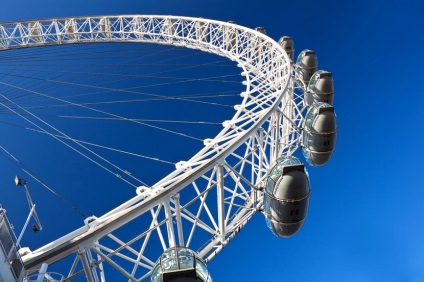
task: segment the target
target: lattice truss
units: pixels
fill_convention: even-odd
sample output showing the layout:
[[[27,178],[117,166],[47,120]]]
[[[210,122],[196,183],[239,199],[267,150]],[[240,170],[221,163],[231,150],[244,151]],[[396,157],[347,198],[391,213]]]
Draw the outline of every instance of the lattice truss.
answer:
[[[204,140],[204,148],[189,160],[177,164],[174,171],[151,187],[139,187],[134,198],[102,216],[89,218],[81,228],[23,257],[26,269],[34,273],[42,263],[51,264],[61,260],[68,264],[69,280],[82,274],[90,281],[104,281],[109,272],[119,272],[131,281],[141,281],[148,278],[155,261],[164,250],[175,245],[184,245],[196,251],[208,262],[228,244],[256,212],[262,210],[262,188],[267,169],[277,156],[293,154],[300,146],[301,130],[305,108],[303,101],[303,86],[295,82],[294,69],[283,49],[272,39],[256,31],[234,24],[198,18],[151,16],[114,16],[59,19],[0,24],[0,50],[37,46],[93,42],[142,42],[180,46],[201,50],[223,56],[237,62],[242,71],[246,88],[241,94],[243,100],[240,105],[235,105],[236,112],[233,118],[223,123],[223,129],[215,138]]]

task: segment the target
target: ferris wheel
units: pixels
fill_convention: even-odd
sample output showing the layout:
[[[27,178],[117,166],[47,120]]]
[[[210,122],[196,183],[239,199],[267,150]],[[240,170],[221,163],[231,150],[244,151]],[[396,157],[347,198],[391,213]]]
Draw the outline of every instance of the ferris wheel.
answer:
[[[285,238],[294,235],[302,226],[306,218],[310,189],[308,175],[304,165],[294,154],[301,149],[307,162],[314,166],[324,165],[330,158],[335,146],[337,124],[333,103],[334,88],[331,72],[319,70],[314,50],[303,50],[294,63],[294,46],[290,37],[284,36],[277,42],[266,35],[263,28],[250,29],[233,23],[199,18],[147,15],[126,15],[53,19],[0,24],[0,51],[41,46],[114,42],[149,43],[175,46],[198,50],[227,58],[237,63],[243,77],[244,91],[240,93],[242,103],[234,105],[235,113],[231,119],[224,121],[222,130],[213,138],[203,140],[203,148],[188,160],[177,163],[173,171],[151,186],[143,185],[136,187],[136,196],[101,216],[91,216],[86,218],[82,227],[38,249],[12,247],[5,252],[6,264],[1,267],[5,281],[70,281],[83,277],[88,281],[106,281],[110,268],[129,281],[212,281],[213,274],[208,273],[207,265],[238,233],[257,212],[264,214],[266,223],[275,236]],[[50,266],[66,259],[69,263],[66,277],[49,273]],[[135,224],[139,227],[126,231],[126,226]],[[132,233],[121,238],[122,230]],[[2,213],[1,221],[6,221]]]

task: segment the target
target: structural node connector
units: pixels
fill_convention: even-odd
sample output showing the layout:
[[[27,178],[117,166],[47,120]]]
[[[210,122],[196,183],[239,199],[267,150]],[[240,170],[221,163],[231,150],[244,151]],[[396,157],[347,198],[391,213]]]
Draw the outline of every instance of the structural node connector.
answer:
[[[319,70],[313,74],[308,86],[308,90],[305,94],[305,99],[307,106],[311,106],[319,102],[323,102],[328,104],[333,105],[334,99],[334,83],[332,77],[332,73],[323,70]]]
[[[307,86],[313,74],[317,71],[318,65],[318,64],[317,58],[314,51],[310,50],[303,50],[299,55],[296,62],[297,66],[298,74],[300,78],[305,84]]]
[[[151,276],[151,281],[154,282],[212,282],[212,279],[209,273],[205,262],[193,251],[185,247],[179,246],[171,247],[163,253],[155,264]]]
[[[300,160],[291,156],[285,156],[276,160],[271,167],[267,175],[264,197],[264,211],[267,225],[276,236],[283,238],[291,237],[300,230],[306,218],[308,209],[310,189],[309,179],[304,166]]]
[[[304,126],[302,139],[303,153],[308,163],[314,166],[321,166],[328,162],[335,147],[337,132],[337,120],[334,111],[334,107],[326,103],[317,103],[309,109],[304,120]]]

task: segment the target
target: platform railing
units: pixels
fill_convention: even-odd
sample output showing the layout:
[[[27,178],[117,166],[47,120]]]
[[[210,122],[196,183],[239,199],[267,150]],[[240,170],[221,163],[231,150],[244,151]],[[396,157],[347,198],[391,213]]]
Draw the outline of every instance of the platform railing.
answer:
[[[65,277],[62,274],[54,272],[49,272],[45,273],[39,274],[34,274],[23,279],[23,282],[60,282],[64,281]]]
[[[0,204],[0,251],[2,251],[6,260],[10,263],[10,268],[16,280],[21,281],[24,273],[24,266],[18,251],[18,247],[16,244],[16,236],[14,236],[13,230],[6,216],[5,211]]]

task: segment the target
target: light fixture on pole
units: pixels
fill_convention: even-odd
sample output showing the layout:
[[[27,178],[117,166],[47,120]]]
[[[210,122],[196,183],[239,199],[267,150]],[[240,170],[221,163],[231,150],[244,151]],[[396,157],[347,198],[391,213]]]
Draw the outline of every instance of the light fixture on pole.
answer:
[[[21,178],[17,175],[15,177],[15,184],[16,186],[20,186],[24,188],[27,198],[28,204],[30,209],[30,213],[29,214],[22,230],[17,240],[17,241],[16,245],[19,246],[20,242],[29,222],[31,218],[32,216],[36,222],[36,224],[34,224],[32,228],[34,232],[37,232],[42,230],[42,226],[39,219],[35,209],[35,205],[32,200],[30,196],[29,191],[27,187],[27,181]]]
[[[24,187],[27,183],[24,179],[20,178],[17,174],[15,177],[15,185],[18,186],[22,186]]]

